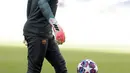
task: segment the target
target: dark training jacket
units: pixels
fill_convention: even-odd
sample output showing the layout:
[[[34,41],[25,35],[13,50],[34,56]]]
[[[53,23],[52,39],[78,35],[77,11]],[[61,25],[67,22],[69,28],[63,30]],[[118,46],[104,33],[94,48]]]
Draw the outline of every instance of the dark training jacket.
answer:
[[[28,36],[41,36],[48,37],[52,36],[52,28],[50,24],[49,23],[49,18],[54,18],[56,13],[57,5],[57,0],[28,0],[27,11],[27,20],[24,26],[23,33],[24,31],[23,35]]]

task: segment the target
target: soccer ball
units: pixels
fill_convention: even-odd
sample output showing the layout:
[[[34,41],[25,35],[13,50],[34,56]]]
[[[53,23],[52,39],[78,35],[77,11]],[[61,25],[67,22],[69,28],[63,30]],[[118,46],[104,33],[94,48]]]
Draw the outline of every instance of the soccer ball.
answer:
[[[97,64],[93,61],[89,59],[88,59],[81,61],[78,65],[77,69],[77,73],[98,73],[98,69]]]

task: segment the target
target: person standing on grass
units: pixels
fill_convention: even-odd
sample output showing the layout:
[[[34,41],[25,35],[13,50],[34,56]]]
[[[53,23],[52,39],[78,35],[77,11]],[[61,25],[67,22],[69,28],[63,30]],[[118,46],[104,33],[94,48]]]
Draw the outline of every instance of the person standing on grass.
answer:
[[[27,73],[41,73],[42,66],[44,61],[44,58],[46,58],[50,64],[54,67],[55,71],[55,73],[68,73],[67,70],[66,63],[59,49],[58,45],[63,44],[65,41],[65,35],[63,30],[60,26],[55,18],[56,11],[57,9],[57,5],[58,1],[56,0],[28,0],[27,11],[27,20],[25,24],[23,29],[23,33],[25,40],[26,43],[27,41],[28,55],[28,62]],[[54,31],[54,36],[53,34]]]

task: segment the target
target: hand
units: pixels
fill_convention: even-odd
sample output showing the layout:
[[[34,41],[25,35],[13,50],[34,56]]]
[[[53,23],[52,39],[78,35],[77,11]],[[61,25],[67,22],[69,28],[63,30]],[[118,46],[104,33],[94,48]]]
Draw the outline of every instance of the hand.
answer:
[[[59,26],[58,26],[60,31],[56,31],[55,34],[56,40],[58,44],[63,44],[65,41],[65,35],[63,29]]]
[[[50,18],[50,20],[49,21],[53,28],[54,33],[56,38],[57,43],[59,44],[63,44],[65,41],[65,35],[63,30],[61,26],[60,28],[60,25],[58,25],[56,20],[54,18]]]

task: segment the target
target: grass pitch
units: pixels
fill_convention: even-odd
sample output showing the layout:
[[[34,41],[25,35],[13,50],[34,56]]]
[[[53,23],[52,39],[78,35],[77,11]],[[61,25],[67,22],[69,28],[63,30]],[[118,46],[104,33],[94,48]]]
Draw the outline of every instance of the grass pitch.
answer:
[[[100,52],[88,51],[87,50],[85,51],[80,50],[82,51],[77,50],[79,51],[73,50],[62,50],[62,49],[61,47],[61,51],[67,63],[68,72],[71,73],[76,73],[76,69],[78,64],[81,60],[83,60],[87,58],[94,60],[97,64],[99,69],[99,72],[97,73],[130,73],[130,54],[111,53]],[[27,63],[27,56],[26,58],[27,53],[27,49],[26,47],[22,47],[16,46],[18,47],[10,46],[0,46],[0,73],[26,73],[27,67],[26,69]],[[40,73],[55,73],[54,70],[49,63],[45,60],[43,64],[42,72]],[[69,49],[71,49],[70,47]]]

